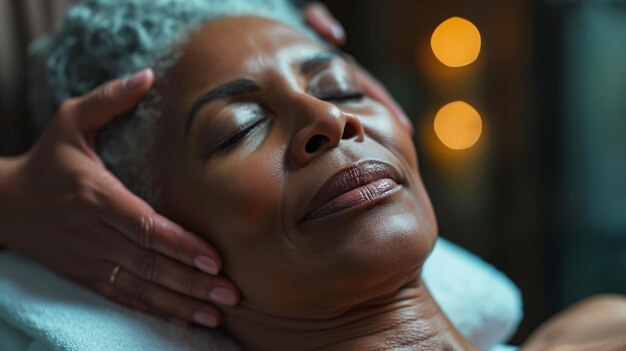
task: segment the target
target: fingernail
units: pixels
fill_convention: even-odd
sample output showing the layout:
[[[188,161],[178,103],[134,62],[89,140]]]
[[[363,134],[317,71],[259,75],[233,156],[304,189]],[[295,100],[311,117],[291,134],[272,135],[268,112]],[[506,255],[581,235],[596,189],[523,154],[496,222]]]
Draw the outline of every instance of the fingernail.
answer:
[[[220,304],[232,306],[237,303],[237,298],[235,294],[231,291],[227,289],[223,288],[216,288],[211,291],[209,298],[214,301]]]
[[[337,41],[342,42],[345,38],[345,31],[341,25],[337,23],[333,23],[331,27],[331,30],[332,34]]]
[[[217,318],[211,314],[210,314],[206,312],[199,311],[199,312],[194,313],[193,318],[196,323],[212,328],[215,328],[217,325]]]
[[[143,84],[149,77],[151,73],[151,69],[149,67],[138,72],[127,78],[124,82],[124,88],[127,90],[131,91],[137,88]]]
[[[218,273],[218,269],[217,265],[215,261],[207,257],[203,256],[198,256],[194,261],[195,266],[199,269],[205,272],[213,275],[217,275]]]

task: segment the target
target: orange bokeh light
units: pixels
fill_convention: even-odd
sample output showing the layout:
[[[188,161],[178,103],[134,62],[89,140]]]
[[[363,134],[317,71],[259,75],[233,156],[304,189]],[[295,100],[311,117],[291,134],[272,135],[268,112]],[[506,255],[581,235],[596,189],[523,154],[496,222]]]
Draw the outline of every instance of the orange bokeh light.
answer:
[[[431,47],[436,57],[444,64],[450,67],[460,67],[468,65],[474,62],[479,56],[481,49],[481,36],[477,27],[471,22],[465,19],[458,17],[452,17],[441,23],[435,30],[431,38]]]
[[[469,148],[476,144],[482,133],[482,120],[480,114],[470,105],[463,101],[455,101],[442,107],[437,114],[434,121],[434,127],[436,135],[444,145],[451,149],[457,150],[461,150]]]

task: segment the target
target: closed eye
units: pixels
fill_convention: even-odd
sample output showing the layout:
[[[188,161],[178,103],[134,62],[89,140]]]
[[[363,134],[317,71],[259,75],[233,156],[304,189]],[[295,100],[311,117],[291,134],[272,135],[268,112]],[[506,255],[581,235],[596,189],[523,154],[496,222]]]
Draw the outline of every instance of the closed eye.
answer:
[[[365,96],[364,94],[359,92],[354,92],[356,93],[343,94],[332,96],[324,97],[319,98],[324,101],[341,103],[350,102],[357,102],[362,100]]]
[[[244,138],[249,134],[255,131],[266,119],[261,119],[256,122],[233,135],[226,140],[217,147],[217,151],[226,151],[230,149],[236,145]]]

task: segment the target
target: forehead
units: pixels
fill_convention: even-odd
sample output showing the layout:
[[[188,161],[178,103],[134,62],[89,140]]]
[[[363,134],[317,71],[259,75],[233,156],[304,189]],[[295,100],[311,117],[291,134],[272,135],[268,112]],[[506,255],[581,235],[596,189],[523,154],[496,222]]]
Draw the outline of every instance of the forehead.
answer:
[[[194,91],[201,88],[205,89],[213,83],[215,85],[247,75],[253,75],[267,69],[288,70],[302,59],[323,49],[323,46],[298,30],[286,25],[267,19],[256,17],[227,17],[208,22],[192,34],[181,47],[181,56],[172,71],[174,80],[184,77],[184,85]]]

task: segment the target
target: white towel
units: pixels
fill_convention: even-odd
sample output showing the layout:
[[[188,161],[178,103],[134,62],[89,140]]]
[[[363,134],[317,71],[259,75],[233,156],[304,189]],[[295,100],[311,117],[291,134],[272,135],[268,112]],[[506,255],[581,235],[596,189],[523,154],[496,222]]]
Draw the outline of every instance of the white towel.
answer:
[[[424,266],[423,277],[433,296],[449,319],[459,330],[466,337],[482,350],[488,350],[501,343],[507,342],[517,328],[523,315],[521,294],[518,288],[502,273],[476,256],[461,248],[441,238]]]
[[[0,252],[0,350],[5,351],[117,351],[140,350],[168,351],[217,350],[223,351],[238,350],[234,342],[222,333],[201,328],[183,328],[117,305],[58,276],[33,261],[9,251]],[[505,341],[515,329],[521,318],[521,300],[519,290],[504,275],[471,254],[443,240],[439,241],[424,269],[424,277],[434,297],[451,320],[463,334],[483,349],[489,349]]]

